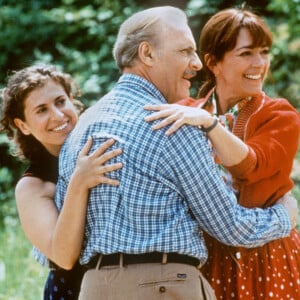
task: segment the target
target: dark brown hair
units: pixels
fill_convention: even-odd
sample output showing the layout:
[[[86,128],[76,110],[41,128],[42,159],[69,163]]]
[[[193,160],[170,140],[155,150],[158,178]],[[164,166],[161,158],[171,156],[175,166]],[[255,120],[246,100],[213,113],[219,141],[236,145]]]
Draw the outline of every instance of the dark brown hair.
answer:
[[[80,91],[73,81],[70,75],[57,70],[54,66],[40,65],[36,65],[25,68],[19,71],[14,72],[9,79],[6,87],[1,92],[2,107],[1,108],[0,131],[6,133],[9,139],[13,140],[16,147],[14,155],[33,161],[34,157],[38,156],[41,151],[43,146],[31,135],[25,135],[14,125],[14,119],[18,118],[25,121],[24,111],[25,107],[25,101],[28,95],[34,90],[44,86],[51,79],[62,86],[68,96],[72,96],[72,91],[74,90],[76,96],[80,96]]]
[[[208,66],[205,57],[207,53],[216,63],[222,60],[226,52],[231,51],[236,45],[238,35],[241,29],[244,28],[248,30],[253,40],[253,47],[272,47],[272,34],[266,23],[264,22],[262,18],[247,9],[230,8],[220,11],[211,17],[202,29],[199,41],[200,57],[203,64],[203,71],[206,77],[204,84],[201,87],[199,91],[199,98],[205,96],[215,85],[215,78]]]

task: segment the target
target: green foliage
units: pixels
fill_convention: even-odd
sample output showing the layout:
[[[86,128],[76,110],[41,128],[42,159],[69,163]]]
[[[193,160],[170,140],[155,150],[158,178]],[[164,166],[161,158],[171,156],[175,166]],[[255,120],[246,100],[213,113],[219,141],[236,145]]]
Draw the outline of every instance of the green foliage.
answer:
[[[273,51],[272,72],[267,82],[269,88],[273,93],[273,94],[282,96],[286,98],[298,109],[300,109],[300,22],[299,24],[300,16],[300,0],[272,0],[268,6],[268,10],[276,16],[276,17],[268,19],[273,32],[275,41]]]
[[[40,62],[52,63],[62,67],[66,71],[72,74],[81,88],[87,104],[98,98],[109,90],[119,74],[112,57],[112,49],[120,23],[138,9],[133,0],[126,0],[121,2],[116,0],[94,1],[89,5],[84,1],[77,1],[65,0],[60,3],[52,0],[44,1],[36,1],[32,0],[11,5],[11,1],[2,1],[0,13],[0,38],[3,42],[0,54],[0,68],[7,71],[18,69],[33,63]],[[6,73],[1,73],[0,78],[2,84],[5,80]]]
[[[14,199],[14,188],[16,182],[24,168],[20,161],[10,155],[12,150],[9,145],[8,140],[5,135],[0,135],[0,158],[1,156],[0,164],[1,168],[0,169],[0,229],[7,219],[12,217],[16,218],[17,214]]]

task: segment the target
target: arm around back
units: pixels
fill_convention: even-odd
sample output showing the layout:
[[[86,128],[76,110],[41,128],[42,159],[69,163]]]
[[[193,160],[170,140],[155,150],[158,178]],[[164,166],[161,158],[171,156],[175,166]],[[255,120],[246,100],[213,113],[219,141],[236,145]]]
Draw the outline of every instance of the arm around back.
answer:
[[[180,188],[185,200],[188,204],[192,213],[197,220],[201,229],[206,231],[217,239],[226,244],[237,246],[256,247],[275,239],[287,236],[291,229],[291,224],[287,210],[281,205],[277,205],[271,208],[265,210],[256,208],[249,210],[238,205],[235,195],[226,187],[222,179],[210,153],[210,149],[205,136],[198,128],[193,127],[183,126],[182,129],[169,137],[167,142],[168,146],[164,151],[164,158],[169,160],[164,166],[171,166],[165,170],[166,174],[174,173],[173,177],[177,178]]]

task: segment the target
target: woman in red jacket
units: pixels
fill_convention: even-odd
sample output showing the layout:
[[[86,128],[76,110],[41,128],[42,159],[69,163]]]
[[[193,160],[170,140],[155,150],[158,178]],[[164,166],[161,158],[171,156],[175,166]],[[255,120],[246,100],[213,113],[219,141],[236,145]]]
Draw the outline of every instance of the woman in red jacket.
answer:
[[[184,124],[198,126],[205,131],[212,145],[212,152],[221,169],[221,173],[230,188],[234,189],[240,204],[247,207],[269,207],[293,188],[293,182],[290,177],[294,158],[298,148],[300,125],[299,113],[284,99],[272,99],[263,93],[263,83],[270,66],[269,50],[272,44],[271,32],[261,18],[249,11],[242,9],[226,9],[214,15],[203,28],[200,38],[200,56],[206,76],[206,81],[199,91],[199,100],[186,99],[175,105],[149,106],[145,109],[158,111],[145,120],[150,121],[165,118],[160,123],[156,123],[152,128],[157,129],[172,124],[165,133],[170,135]],[[262,247],[249,249],[226,246],[207,235],[207,243],[210,256],[202,271],[213,287],[218,299],[251,299],[256,300],[279,299],[300,299],[300,233],[294,228],[290,237],[271,242]]]

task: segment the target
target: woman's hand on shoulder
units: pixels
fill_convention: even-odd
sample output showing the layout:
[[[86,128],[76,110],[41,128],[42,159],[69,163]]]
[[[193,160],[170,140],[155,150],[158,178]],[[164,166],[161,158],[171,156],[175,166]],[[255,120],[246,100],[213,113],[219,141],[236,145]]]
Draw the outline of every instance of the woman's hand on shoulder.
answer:
[[[171,125],[166,132],[166,135],[170,135],[175,132],[184,125],[198,126],[202,126],[206,127],[210,124],[212,117],[209,112],[203,109],[196,107],[190,107],[177,104],[164,104],[160,105],[148,105],[144,106],[144,110],[148,110],[157,111],[150,115],[145,118],[145,122],[152,122],[160,119],[164,119],[152,127],[155,130],[160,129],[166,126]]]
[[[107,177],[106,174],[107,173],[120,169],[123,165],[120,163],[107,164],[109,161],[122,153],[122,149],[117,149],[109,151],[107,150],[116,142],[112,139],[110,139],[105,142],[94,151],[89,154],[91,147],[93,142],[92,137],[89,137],[87,142],[79,153],[73,177],[76,176],[79,183],[89,189],[99,184],[107,184],[116,186],[120,184],[118,180]]]

